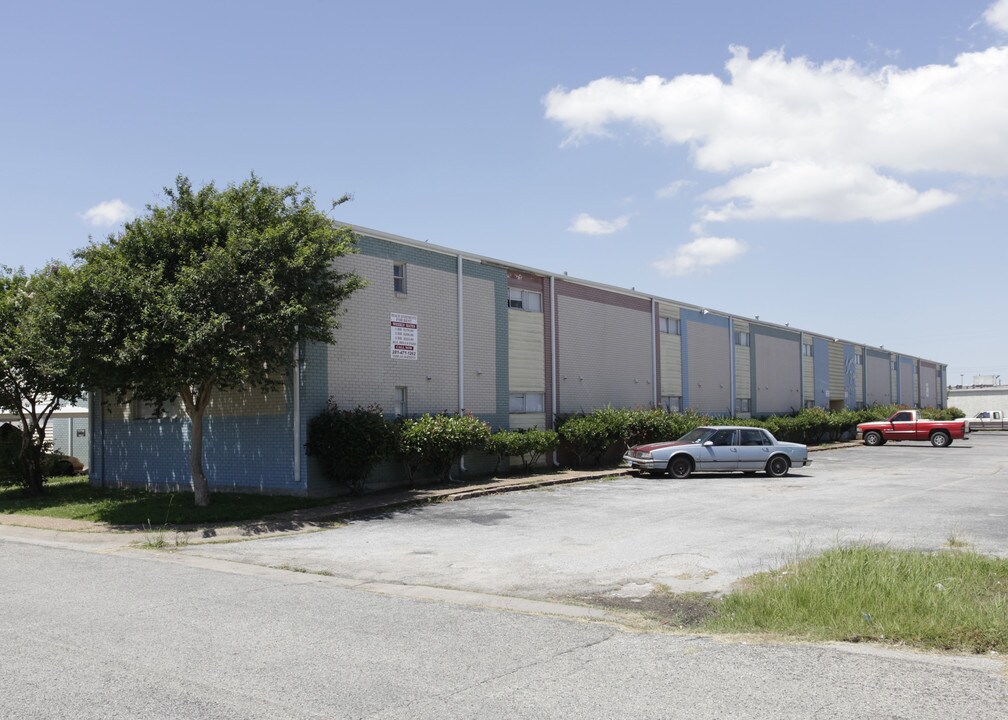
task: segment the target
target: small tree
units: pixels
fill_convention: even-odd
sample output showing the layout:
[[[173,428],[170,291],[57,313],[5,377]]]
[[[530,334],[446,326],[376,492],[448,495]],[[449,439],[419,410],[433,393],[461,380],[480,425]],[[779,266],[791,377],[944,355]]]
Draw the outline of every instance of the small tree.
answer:
[[[0,268],[0,405],[19,416],[21,427],[20,449],[18,455],[19,475],[28,495],[35,496],[43,492],[45,436],[48,423],[61,400],[71,402],[81,397],[84,389],[67,328],[67,315],[60,301],[62,290],[71,279],[72,273],[67,267],[55,263],[29,276],[22,270],[13,271],[5,267]]]
[[[306,447],[308,454],[317,457],[327,478],[344,483],[356,494],[363,493],[368,478],[375,465],[394,451],[396,437],[391,423],[385,419],[379,406],[357,407],[352,410],[342,410],[331,400],[327,409],[309,421]]]
[[[81,277],[73,303],[80,320],[76,333],[92,384],[123,399],[135,398],[161,404],[179,397],[192,425],[189,464],[196,505],[209,505],[209,486],[203,470],[203,418],[214,391],[257,388],[265,392],[282,387],[297,344],[305,341],[332,342],[342,302],[363,283],[354,275],[337,273],[333,261],[354,250],[355,237],[349,228],[337,226],[317,209],[310,190],[266,185],[253,175],[248,181],[219,190],[211,183],[196,192],[187,178],[179,175],[173,188],[164,188],[168,202],[163,206],[149,205],[145,214],[126,225],[123,231],[78,252]]]

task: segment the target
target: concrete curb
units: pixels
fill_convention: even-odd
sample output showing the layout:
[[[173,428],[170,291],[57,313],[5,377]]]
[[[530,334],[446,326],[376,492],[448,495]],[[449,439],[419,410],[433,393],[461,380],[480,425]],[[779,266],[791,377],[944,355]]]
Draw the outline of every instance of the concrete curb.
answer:
[[[631,473],[628,468],[620,467],[606,470],[572,471],[518,478],[506,478],[454,487],[437,487],[378,494],[345,499],[329,505],[286,512],[243,523],[208,524],[181,526],[161,529],[130,526],[113,526],[106,523],[16,514],[0,514],[0,525],[68,534],[67,542],[75,535],[103,535],[121,545],[150,543],[154,539],[168,537],[189,544],[198,544],[259,538],[317,531],[342,521],[375,514],[399,512],[429,504],[451,502],[508,492],[515,492],[625,476]],[[809,452],[815,452],[856,447],[862,443],[855,441],[810,448]]]
[[[0,526],[41,531],[48,537],[56,533],[68,535],[64,540],[71,542],[74,536],[102,535],[120,545],[149,543],[154,538],[174,537],[185,544],[196,544],[249,539],[317,531],[344,520],[383,513],[399,512],[429,504],[455,501],[501,493],[534,489],[623,476],[630,473],[625,467],[601,471],[577,471],[512,479],[505,479],[450,488],[438,487],[352,498],[326,506],[290,511],[239,524],[213,524],[180,526],[168,528],[149,528],[130,526],[114,526],[104,523],[30,515],[0,514]],[[95,541],[83,541],[91,546]]]

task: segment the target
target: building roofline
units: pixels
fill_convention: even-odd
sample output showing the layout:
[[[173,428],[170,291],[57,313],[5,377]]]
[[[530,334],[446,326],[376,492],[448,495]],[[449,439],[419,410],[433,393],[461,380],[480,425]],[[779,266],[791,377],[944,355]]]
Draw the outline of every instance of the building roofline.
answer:
[[[914,355],[837,337],[832,337],[821,332],[817,332],[722,311],[674,299],[585,279],[518,264],[503,260],[443,246],[351,223],[336,221],[337,226],[350,227],[355,233],[444,254],[506,269],[530,273],[544,277],[552,277],[576,284],[638,298],[671,304],[700,312],[705,310],[712,314],[731,319],[811,336],[830,341],[855,345],[893,355],[908,357],[944,368],[948,364]]]

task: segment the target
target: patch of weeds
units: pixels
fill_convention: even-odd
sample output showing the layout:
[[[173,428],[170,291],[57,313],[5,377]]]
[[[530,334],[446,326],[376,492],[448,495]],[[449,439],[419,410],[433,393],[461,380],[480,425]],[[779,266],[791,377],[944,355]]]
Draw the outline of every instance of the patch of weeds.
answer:
[[[299,573],[316,575],[329,577],[333,577],[335,575],[331,571],[325,570],[315,570],[289,564],[283,564],[279,565],[269,566],[274,569],[282,570]]]
[[[949,533],[946,540],[946,545],[950,548],[956,549],[968,547],[971,545],[962,536],[957,528],[953,528]]]
[[[1008,560],[962,551],[933,553],[856,545],[831,549],[819,555],[750,577],[740,589],[722,598],[719,612],[705,623],[705,630],[733,633],[776,633],[815,640],[874,641],[934,649],[983,653],[1008,651]]]

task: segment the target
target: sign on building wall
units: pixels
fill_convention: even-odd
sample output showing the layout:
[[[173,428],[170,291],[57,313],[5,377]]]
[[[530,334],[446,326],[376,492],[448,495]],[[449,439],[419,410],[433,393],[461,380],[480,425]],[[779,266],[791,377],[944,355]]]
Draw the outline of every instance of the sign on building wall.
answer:
[[[418,330],[417,316],[408,315],[397,313],[390,313],[391,339],[391,358],[396,359],[417,359],[417,352]]]

